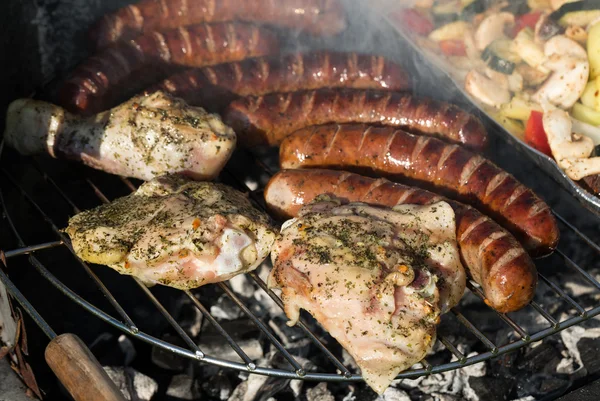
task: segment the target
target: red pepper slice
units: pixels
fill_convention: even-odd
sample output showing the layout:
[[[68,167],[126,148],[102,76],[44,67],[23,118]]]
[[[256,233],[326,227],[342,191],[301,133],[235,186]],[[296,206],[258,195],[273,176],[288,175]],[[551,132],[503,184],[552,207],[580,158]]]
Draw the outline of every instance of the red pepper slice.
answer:
[[[516,37],[519,32],[523,29],[527,27],[534,29],[542,14],[543,13],[539,12],[533,12],[521,15],[516,18],[515,25],[512,32],[512,38]]]
[[[536,111],[532,111],[526,125],[525,134],[525,142],[529,145],[543,153],[551,157],[552,157],[552,153],[543,125],[543,113]]]
[[[416,34],[423,36],[427,35],[434,30],[434,25],[432,21],[428,18],[416,10],[412,9],[402,9],[399,13],[395,13],[394,18],[400,23],[403,28],[406,28],[410,31]]]
[[[439,42],[440,50],[447,56],[465,56],[467,55],[464,41],[460,40],[452,39],[447,40],[443,40]]]

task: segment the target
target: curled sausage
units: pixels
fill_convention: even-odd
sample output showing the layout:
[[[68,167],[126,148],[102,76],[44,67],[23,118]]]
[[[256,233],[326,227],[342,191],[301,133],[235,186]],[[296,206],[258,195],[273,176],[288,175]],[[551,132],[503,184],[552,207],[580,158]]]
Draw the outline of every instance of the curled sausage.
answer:
[[[371,127],[363,125],[331,125],[312,127],[296,132],[283,142],[280,149],[280,163],[282,168],[290,169],[308,167],[343,169],[401,179],[431,188],[475,206],[495,219],[515,235],[532,255],[545,255],[555,249],[559,239],[558,226],[550,208],[535,193],[490,161],[457,145],[448,144],[431,137],[415,135],[388,127]]]
[[[111,14],[106,15],[93,26],[90,32],[91,41],[99,47],[104,47],[118,41],[130,39],[149,31],[170,29],[208,22],[223,22],[239,20],[261,24],[268,24],[306,31],[310,33],[327,35],[340,33],[346,26],[344,11],[338,0],[288,0],[284,1],[268,0],[249,1],[229,0],[143,0],[135,4],[122,8]]]
[[[279,51],[279,42],[275,33],[269,30],[248,24],[240,23],[221,23],[217,24],[204,24],[163,32],[151,32],[124,43],[120,43],[102,50],[79,65],[58,91],[59,104],[74,113],[89,115],[102,111],[139,92],[149,85],[177,70],[177,66],[194,66],[198,67],[242,60],[247,58],[271,54]]]
[[[537,282],[537,274],[534,263],[520,244],[513,236],[491,219],[469,206],[449,200],[428,191],[391,182],[384,179],[373,179],[342,171],[316,170],[285,170],[278,173],[271,179],[265,191],[265,200],[270,210],[280,217],[287,218],[296,216],[301,207],[314,199],[321,194],[333,195],[351,202],[359,202],[390,207],[400,204],[411,204],[428,205],[444,200],[451,205],[455,213],[457,230],[456,234],[462,260],[471,278],[481,286],[486,297],[486,303],[500,312],[509,312],[517,310],[528,304],[533,297]]]
[[[306,126],[330,123],[365,123],[392,126],[424,134],[437,136],[451,142],[458,143],[477,149],[483,149],[487,142],[487,136],[484,126],[478,118],[451,104],[424,98],[417,98],[405,93],[361,90],[338,90],[320,89],[320,90],[282,94],[273,94],[261,97],[249,97],[233,102],[225,112],[224,119],[236,132],[241,142],[247,146],[269,145],[276,146],[287,136],[293,132]]]
[[[352,53],[343,53],[322,51],[320,52],[291,54],[278,57],[261,57],[238,62],[187,70],[170,77],[147,91],[163,90],[183,99],[189,104],[218,110],[227,105],[238,97],[265,95],[271,93],[281,93],[312,89],[341,87],[363,89],[376,89],[394,91],[406,90],[411,87],[409,76],[401,66],[381,56]]]

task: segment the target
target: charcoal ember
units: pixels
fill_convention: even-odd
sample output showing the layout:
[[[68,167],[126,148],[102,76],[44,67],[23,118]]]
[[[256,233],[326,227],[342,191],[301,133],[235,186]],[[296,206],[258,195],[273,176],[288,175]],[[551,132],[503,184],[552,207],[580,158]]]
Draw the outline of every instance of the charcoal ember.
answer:
[[[202,392],[210,397],[215,399],[226,400],[231,396],[233,388],[231,381],[221,370],[217,374],[211,377],[207,378],[207,380],[202,380],[200,385]]]
[[[563,358],[559,350],[556,345],[549,341],[546,341],[532,348],[528,348],[523,354],[522,358],[516,363],[516,367],[521,370],[534,373],[541,372],[552,374],[555,372],[558,365]]]
[[[181,372],[189,366],[189,360],[161,347],[153,346],[151,353],[151,359],[154,364],[159,367],[168,370]],[[167,333],[160,338],[166,342],[186,348],[187,344],[179,336]]]
[[[578,341],[577,346],[582,362],[589,374],[597,374],[600,370],[600,338],[582,338]]]
[[[335,401],[333,394],[328,390],[326,382],[322,382],[316,386],[307,390],[306,395],[307,401]]]
[[[158,383],[151,378],[131,368],[115,367],[104,367],[104,369],[111,379],[123,394],[125,399],[137,401],[149,401],[155,395],[158,390]]]
[[[232,361],[243,362],[241,358],[227,342],[222,337],[210,336],[202,336],[198,346],[206,355]],[[236,341],[241,348],[251,360],[255,360],[263,357],[263,351],[261,343],[256,339],[242,339]]]
[[[529,396],[540,397],[549,394],[549,390],[556,392],[556,395],[562,394],[566,388],[571,384],[568,375],[551,375],[544,373],[537,374],[524,375],[518,378],[518,382],[516,388],[517,397],[524,397]]]
[[[269,325],[274,332],[281,340],[284,345],[288,345],[296,342],[300,340],[305,338],[306,336],[300,328],[296,326],[291,327],[286,324],[288,319],[284,316],[276,316],[269,321]]]
[[[211,315],[217,319],[224,320],[234,320],[239,318],[243,316],[243,312],[235,303],[231,298],[224,294],[219,297],[215,305],[210,306],[210,311]]]
[[[261,334],[260,330],[249,318],[240,318],[242,319],[231,320],[227,320],[220,322],[220,326],[235,340],[241,339],[256,338]],[[206,320],[202,328],[201,339],[205,337],[220,337],[224,340],[219,331],[211,324]]]
[[[172,377],[172,378],[166,391],[166,395],[180,400],[193,400],[199,398],[194,392],[194,385],[193,387],[194,380],[191,376],[187,375],[176,375]]]
[[[469,377],[469,386],[473,391],[477,397],[476,399],[488,401],[503,401],[508,400],[511,393],[515,385],[515,380],[513,379],[498,377]]]
[[[563,394],[571,385],[571,381],[565,375],[560,375],[564,377],[549,377],[542,381],[540,387],[540,394],[543,394],[550,398],[554,398],[554,396],[558,396]]]
[[[127,366],[131,364],[136,357],[137,353],[134,345],[130,338],[122,334],[117,337],[109,333],[101,333],[90,345],[90,349],[97,357],[102,366]]]
[[[176,316],[176,320],[185,331],[193,338],[197,337],[200,334],[203,322],[203,315],[199,309],[188,299],[190,298],[184,298],[181,307]]]

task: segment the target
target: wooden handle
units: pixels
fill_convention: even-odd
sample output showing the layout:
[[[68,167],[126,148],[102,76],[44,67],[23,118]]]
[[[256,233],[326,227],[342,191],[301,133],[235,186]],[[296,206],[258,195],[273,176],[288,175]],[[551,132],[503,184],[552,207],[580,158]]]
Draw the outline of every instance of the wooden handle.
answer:
[[[71,395],[77,401],[125,401],[124,397],[115,384],[109,377],[98,361],[84,343],[75,334],[63,334],[53,339],[45,350],[45,359],[52,370]]]

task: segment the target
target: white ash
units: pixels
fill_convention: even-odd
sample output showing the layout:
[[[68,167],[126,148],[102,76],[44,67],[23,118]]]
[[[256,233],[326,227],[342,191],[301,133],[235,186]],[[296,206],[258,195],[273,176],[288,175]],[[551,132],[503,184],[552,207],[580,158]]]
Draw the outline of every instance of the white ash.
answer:
[[[590,325],[590,322],[586,322],[579,326],[574,326],[561,331],[560,335],[563,343],[567,350],[567,354],[563,360],[562,359],[557,368],[557,373],[571,374],[583,367],[583,364],[579,350],[577,346],[578,342],[583,338],[600,338],[600,328],[596,327],[584,327]],[[595,318],[590,320],[593,321],[599,322],[600,318]]]
[[[112,380],[123,394],[125,399],[137,401],[147,401],[151,400],[158,390],[158,383],[153,379],[131,368],[115,367],[104,367],[104,369]]]
[[[308,401],[335,401],[333,394],[329,391],[327,387],[327,383],[323,382],[312,388],[307,390],[306,397]]]
[[[253,374],[249,375],[248,379],[239,384],[235,389],[227,401],[254,401],[258,393],[263,385],[264,385],[268,378],[267,376]],[[263,360],[259,362],[265,363],[267,361]]]
[[[177,375],[172,378],[166,393],[167,396],[174,397],[183,400],[192,400],[197,398],[193,392],[193,386],[194,380],[191,376],[187,375]]]
[[[248,275],[241,274],[234,277],[227,282],[235,293],[244,297],[249,298],[253,296],[255,292],[259,290],[257,286],[253,282]]]
[[[242,310],[236,305],[234,301],[230,299],[227,295],[223,294],[219,298],[216,303],[216,304],[210,307],[210,312],[213,317],[217,319],[228,320],[234,320],[240,318],[243,314]]]

